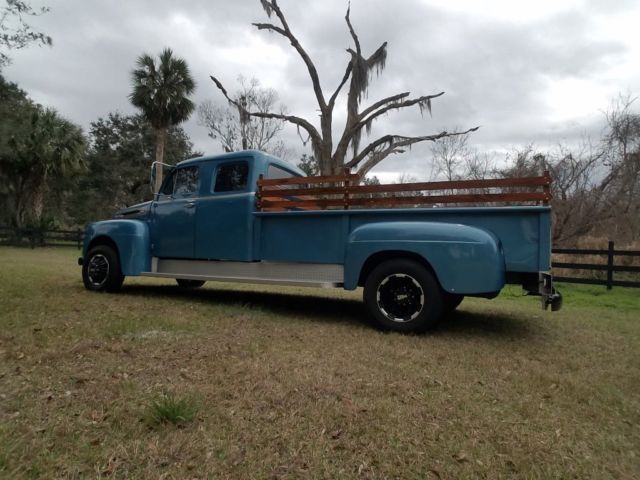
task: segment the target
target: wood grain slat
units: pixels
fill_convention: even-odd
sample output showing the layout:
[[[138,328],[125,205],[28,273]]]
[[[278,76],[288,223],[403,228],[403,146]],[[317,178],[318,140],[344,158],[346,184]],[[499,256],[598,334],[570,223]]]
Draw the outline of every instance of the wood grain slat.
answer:
[[[512,202],[536,202],[543,201],[546,197],[545,193],[535,192],[523,192],[517,193],[473,194],[417,196],[378,198],[350,198],[348,203],[352,206],[385,206],[408,205],[431,205],[441,203],[489,203]],[[282,200],[277,201],[269,200],[262,198],[262,208],[300,208],[312,205],[316,205],[324,208],[344,205],[344,199]]]
[[[354,194],[363,193],[388,193],[410,191],[443,190],[488,188],[513,187],[527,187],[544,186],[549,184],[549,177],[540,177],[509,178],[501,179],[470,180],[452,181],[423,182],[400,184],[374,185],[355,185],[349,187],[350,193]],[[309,194],[342,194],[345,188],[341,186],[333,187],[314,187],[295,189],[287,189],[287,191],[302,195],[301,191],[309,192]],[[263,192],[280,192],[284,189],[272,188],[263,188]],[[263,187],[269,185],[273,186],[282,184],[280,182],[265,184],[263,179],[262,183]],[[298,184],[313,183],[331,183],[329,182],[310,182],[297,182]],[[306,177],[307,179],[312,178],[322,178],[320,177]],[[280,179],[275,179],[268,182],[275,181]],[[340,177],[344,181],[344,177]]]
[[[350,181],[357,181],[360,177],[354,173],[347,176],[343,175],[327,176],[297,177],[270,179],[262,179],[258,180],[258,185],[266,186],[283,185],[311,184],[326,183]]]
[[[359,176],[354,174],[278,179],[259,179],[257,187],[258,208],[262,210],[286,209],[290,208],[303,209],[338,207],[348,209],[352,206],[364,207],[369,206],[426,205],[460,203],[480,203],[535,202],[547,205],[551,198],[551,177],[547,171],[543,176],[536,177],[422,182],[403,184],[371,185],[358,185]],[[398,193],[440,192],[436,195],[398,195]],[[503,189],[502,192],[490,191],[471,193],[483,189]],[[515,188],[534,191],[517,192],[508,191]],[[387,194],[371,198],[363,195]]]

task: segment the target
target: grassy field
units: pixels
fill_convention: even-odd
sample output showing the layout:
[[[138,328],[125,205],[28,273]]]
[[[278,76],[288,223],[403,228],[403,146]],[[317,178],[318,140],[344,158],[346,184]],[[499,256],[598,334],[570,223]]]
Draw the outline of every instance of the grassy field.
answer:
[[[75,249],[0,249],[0,478],[414,478],[418,479],[497,478],[637,478],[640,472],[640,290],[564,286],[565,309],[555,314],[541,311],[537,299],[521,296],[518,289],[508,289],[496,300],[465,299],[457,314],[428,335],[406,336],[379,332],[366,323],[358,292],[209,284],[197,291],[182,292],[169,281],[128,278],[120,295],[96,294],[83,290]]]

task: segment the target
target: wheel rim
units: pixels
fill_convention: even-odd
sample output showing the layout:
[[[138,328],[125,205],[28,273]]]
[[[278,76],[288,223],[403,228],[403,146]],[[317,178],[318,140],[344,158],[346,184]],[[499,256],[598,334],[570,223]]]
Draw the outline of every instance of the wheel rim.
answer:
[[[92,286],[98,287],[103,285],[107,280],[109,273],[109,263],[107,259],[104,255],[100,254],[95,254],[90,260],[87,269],[87,275],[90,282]]]
[[[418,281],[409,275],[397,273],[388,276],[378,284],[377,295],[377,303],[380,310],[390,321],[402,323],[412,321],[421,313],[424,307],[424,292]]]

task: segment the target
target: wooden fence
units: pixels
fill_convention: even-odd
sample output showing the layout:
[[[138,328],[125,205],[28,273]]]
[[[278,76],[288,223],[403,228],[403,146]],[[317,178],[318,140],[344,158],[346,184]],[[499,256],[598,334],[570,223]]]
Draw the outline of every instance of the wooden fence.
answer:
[[[28,228],[22,229],[18,229],[7,227],[0,227],[0,245],[30,246],[32,248],[43,246],[75,246],[81,248],[84,235],[83,229],[71,230],[59,230],[53,229],[49,230],[41,229],[32,229]]]
[[[604,272],[606,279],[600,278],[567,276],[554,276],[554,280],[558,282],[604,285],[610,290],[613,286],[632,287],[640,288],[640,281],[630,280],[614,280],[614,272],[640,273],[640,266],[616,264],[616,257],[636,257],[640,258],[640,251],[626,250],[616,250],[613,241],[609,241],[607,250],[587,249],[555,248],[552,250],[553,254],[569,255],[578,257],[591,256],[598,256],[606,259],[606,263],[559,262],[553,262],[551,267],[572,270],[598,272]]]

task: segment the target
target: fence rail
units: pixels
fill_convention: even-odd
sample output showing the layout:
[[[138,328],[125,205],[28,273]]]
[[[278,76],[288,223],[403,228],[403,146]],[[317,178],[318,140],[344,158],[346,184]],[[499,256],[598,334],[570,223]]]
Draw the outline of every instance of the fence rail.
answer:
[[[552,250],[553,254],[559,254],[581,256],[601,256],[606,257],[606,263],[556,262],[552,262],[552,267],[570,270],[604,272],[606,272],[606,279],[569,276],[555,276],[554,279],[559,282],[584,284],[605,285],[609,291],[613,286],[630,287],[640,288],[640,281],[626,280],[614,280],[614,272],[640,273],[640,266],[626,265],[620,265],[615,263],[615,257],[640,257],[640,251],[636,250],[616,250],[615,245],[613,241],[608,241],[608,249],[585,249],[555,248]]]
[[[50,229],[52,230],[28,228],[18,229],[7,227],[0,227],[0,245],[30,246],[32,248],[44,246],[75,246],[79,249],[81,248],[84,236],[83,229],[71,230]]]

